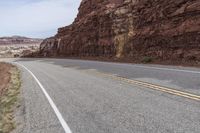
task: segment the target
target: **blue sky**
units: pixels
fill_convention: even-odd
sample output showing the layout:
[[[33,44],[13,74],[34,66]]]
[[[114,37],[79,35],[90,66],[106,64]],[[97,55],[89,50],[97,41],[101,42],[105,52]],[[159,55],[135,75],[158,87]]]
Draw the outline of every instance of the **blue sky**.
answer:
[[[0,0],[0,36],[9,36],[18,35],[37,38],[44,38],[55,35],[56,33],[58,28],[61,27],[66,26],[72,23],[78,12],[78,8],[80,4],[81,0]]]

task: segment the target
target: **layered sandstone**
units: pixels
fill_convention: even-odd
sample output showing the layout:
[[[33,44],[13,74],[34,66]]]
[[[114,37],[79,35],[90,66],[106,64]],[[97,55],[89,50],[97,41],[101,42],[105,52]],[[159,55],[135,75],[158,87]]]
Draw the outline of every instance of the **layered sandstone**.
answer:
[[[47,56],[97,56],[125,58],[129,58],[135,60],[141,59],[143,57],[151,57],[155,59],[164,60],[200,61],[200,0],[103,0],[82,0],[77,17],[74,22],[70,25],[59,29],[57,35],[44,41],[41,45],[41,54]]]

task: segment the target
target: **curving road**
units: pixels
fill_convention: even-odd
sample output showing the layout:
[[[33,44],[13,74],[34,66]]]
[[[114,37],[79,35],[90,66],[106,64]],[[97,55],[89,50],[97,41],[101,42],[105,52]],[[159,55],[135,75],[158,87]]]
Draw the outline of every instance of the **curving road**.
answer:
[[[32,133],[62,133],[66,132],[81,133],[169,133],[200,133],[200,69],[196,68],[153,65],[128,64],[78,60],[62,59],[16,59],[11,61],[17,63],[22,72],[22,95],[23,99],[20,116],[23,118],[19,127],[15,132]],[[67,132],[66,126],[70,128]]]

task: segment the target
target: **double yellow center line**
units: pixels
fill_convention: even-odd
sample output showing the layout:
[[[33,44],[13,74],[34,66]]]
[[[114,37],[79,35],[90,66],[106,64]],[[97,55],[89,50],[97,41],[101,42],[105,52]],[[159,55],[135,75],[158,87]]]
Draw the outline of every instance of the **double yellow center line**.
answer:
[[[112,78],[113,79],[126,82],[132,84],[140,86],[147,88],[151,88],[150,89],[159,91],[174,95],[187,98],[190,99],[198,101],[200,101],[200,95],[193,94],[191,93],[178,90],[171,88],[166,87],[154,84],[141,81],[129,79],[127,78],[117,76],[110,74],[99,72],[95,72],[96,75],[100,75]]]

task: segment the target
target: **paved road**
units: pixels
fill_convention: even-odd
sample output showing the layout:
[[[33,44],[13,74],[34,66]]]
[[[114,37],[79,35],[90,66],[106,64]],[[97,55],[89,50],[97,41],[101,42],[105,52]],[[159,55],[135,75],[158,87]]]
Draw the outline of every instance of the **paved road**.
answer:
[[[18,59],[17,62],[23,65],[33,73],[49,95],[60,112],[63,118],[73,133],[154,133],[200,133],[200,99],[198,100],[200,93],[200,69],[168,66],[127,64],[115,63],[61,59]],[[63,133],[64,131],[60,121],[56,115],[55,111],[49,103],[41,88],[30,73],[22,67],[19,68],[22,70],[23,85],[22,85],[24,101],[23,109],[24,121],[23,131],[19,132],[30,133]],[[140,85],[130,82],[125,82],[128,81],[141,81],[151,83],[168,88],[175,89],[184,92],[183,96],[175,92],[171,93],[161,90],[148,88],[148,86]],[[185,93],[194,95],[198,98],[188,98],[184,97]],[[122,80],[116,77],[121,77],[128,80]]]

